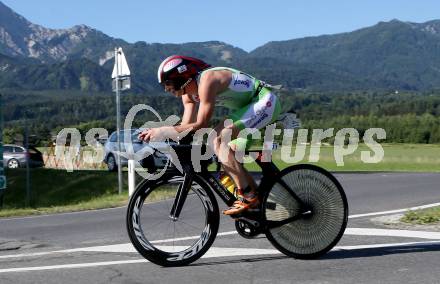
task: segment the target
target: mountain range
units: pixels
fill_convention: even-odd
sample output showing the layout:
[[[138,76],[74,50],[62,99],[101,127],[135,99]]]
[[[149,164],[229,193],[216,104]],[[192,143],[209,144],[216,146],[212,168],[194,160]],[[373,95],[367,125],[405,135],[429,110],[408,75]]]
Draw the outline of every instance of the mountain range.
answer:
[[[93,28],[83,25],[78,25],[68,29],[50,29],[32,23],[0,2],[0,88],[7,89],[42,90],[81,90],[85,92],[110,92],[111,85],[109,79],[113,65],[113,49],[120,46],[124,49],[133,77],[133,93],[158,93],[160,89],[156,81],[156,70],[162,59],[172,54],[181,54],[197,57],[217,66],[231,66],[253,74],[266,81],[276,84],[282,84],[288,89],[305,89],[330,91],[347,90],[401,90],[422,91],[440,88],[440,19],[422,23],[403,22],[398,20],[379,23],[373,26],[345,33],[311,37],[268,43],[249,52],[220,41],[198,42],[179,44],[166,44],[141,42],[129,43],[121,39],[113,38]]]

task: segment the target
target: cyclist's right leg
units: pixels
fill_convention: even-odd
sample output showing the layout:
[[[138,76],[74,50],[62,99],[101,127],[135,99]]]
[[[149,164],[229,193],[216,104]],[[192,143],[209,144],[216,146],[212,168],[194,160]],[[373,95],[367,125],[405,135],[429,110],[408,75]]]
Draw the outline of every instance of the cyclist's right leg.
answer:
[[[236,138],[239,131],[238,127],[232,124],[225,126],[223,122],[215,128],[217,135],[216,139],[213,140],[214,151],[221,162],[224,169],[233,179],[237,188],[238,194],[244,198],[237,200],[232,207],[222,212],[227,215],[236,215],[249,208],[254,208],[258,206],[259,202],[256,192],[256,184],[244,168],[242,164],[238,162],[235,156],[235,153],[229,145],[231,140]]]
[[[240,163],[243,169],[243,173],[247,181],[249,186],[253,189],[256,189],[257,187],[257,185],[254,179],[250,174],[248,170]],[[229,145],[235,156],[236,151],[238,150],[237,148],[237,144],[233,143],[229,143]],[[238,138],[233,141],[240,139]],[[246,141],[245,143],[247,143]]]
[[[249,179],[242,164],[238,162],[235,156],[235,146],[230,147],[230,141],[236,139],[237,136],[240,130],[238,127],[232,124],[225,126],[223,121],[220,124],[216,126],[214,130],[216,131],[217,135],[214,141],[213,149],[215,153],[220,160],[224,169],[232,178],[239,189],[246,188],[249,184]]]

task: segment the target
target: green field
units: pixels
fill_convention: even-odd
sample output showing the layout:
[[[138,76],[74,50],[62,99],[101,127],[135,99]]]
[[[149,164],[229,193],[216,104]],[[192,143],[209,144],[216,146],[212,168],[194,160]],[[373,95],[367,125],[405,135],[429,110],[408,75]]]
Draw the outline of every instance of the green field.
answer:
[[[330,171],[391,171],[414,172],[440,172],[440,144],[381,144],[384,154],[383,159],[377,163],[366,163],[361,160],[361,151],[368,151],[374,154],[372,150],[364,144],[360,144],[357,148],[354,153],[344,156],[342,160],[345,165],[338,165],[335,156],[335,150],[333,146],[327,145],[320,146],[319,160],[316,162],[310,162],[310,145],[306,145],[305,154],[303,158],[296,163],[309,163],[318,165]],[[286,163],[281,157],[281,149],[273,150],[273,159],[276,165],[283,169],[292,163]],[[259,167],[254,163],[245,163],[246,168],[252,171],[259,171]],[[92,166],[88,165],[86,169],[106,169],[106,165],[101,163]],[[295,156],[295,147],[292,147],[291,156]],[[82,152],[85,149],[90,152],[91,148],[82,147]],[[48,150],[45,148],[38,148],[43,152]],[[258,149],[258,146],[251,149]]]
[[[440,172],[440,145],[416,144],[382,144],[384,155],[383,160],[378,163],[366,163],[361,160],[361,151],[368,151],[373,152],[370,148],[361,143],[353,154],[348,155],[343,158],[344,166],[338,165],[336,161],[333,146],[320,146],[319,162],[310,162],[310,146],[307,144],[304,158],[297,163],[308,163],[318,165],[330,171],[391,171],[414,172]],[[281,160],[281,151],[278,149],[273,152],[273,158],[277,166],[281,168],[289,166],[289,164]],[[258,166],[254,163],[246,164],[246,167],[250,170],[258,170]],[[291,156],[293,156],[295,150],[293,147]]]

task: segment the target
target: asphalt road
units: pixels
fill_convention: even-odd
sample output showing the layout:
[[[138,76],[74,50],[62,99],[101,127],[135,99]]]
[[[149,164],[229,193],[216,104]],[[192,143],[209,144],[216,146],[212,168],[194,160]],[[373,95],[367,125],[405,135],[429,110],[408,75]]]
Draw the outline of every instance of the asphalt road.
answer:
[[[288,258],[281,254],[263,237],[247,241],[234,233],[234,223],[227,217],[221,218],[220,234],[205,257],[186,267],[174,268],[162,268],[146,261],[132,248],[125,230],[125,208],[22,218],[0,219],[0,283],[208,283],[346,283],[438,283],[440,276],[438,265],[440,261],[440,233],[390,230],[372,223],[369,216],[364,214],[387,211],[440,202],[440,174],[375,173],[371,174],[336,174],[347,194],[351,216],[346,233],[335,249],[319,260],[305,261]]]

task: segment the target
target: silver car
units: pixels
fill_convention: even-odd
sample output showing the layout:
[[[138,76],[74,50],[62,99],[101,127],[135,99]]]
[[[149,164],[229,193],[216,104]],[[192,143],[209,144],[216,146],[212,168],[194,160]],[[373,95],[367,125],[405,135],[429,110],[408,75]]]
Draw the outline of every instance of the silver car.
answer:
[[[121,163],[122,167],[128,166],[128,160],[124,156],[127,152],[128,147],[133,146],[133,153],[151,153],[143,159],[139,161],[142,167],[148,169],[149,173],[162,168],[168,163],[169,157],[168,155],[158,151],[155,151],[149,144],[142,141],[138,139],[138,134],[141,132],[137,129],[129,129],[125,130],[120,130],[121,150],[122,153],[121,158]],[[117,156],[118,151],[117,134],[115,130],[110,136],[104,145],[105,153],[104,161],[107,165],[108,171],[116,171],[118,167]],[[124,134],[129,132],[130,141],[127,143],[125,143],[124,138]],[[157,143],[155,143],[155,148],[157,148]]]
[[[43,167],[44,163],[42,153],[33,147],[29,147],[27,151],[25,147],[18,145],[13,145],[7,144],[3,146],[3,166],[9,168],[18,168],[26,166],[26,158],[29,157],[29,163],[30,167]]]

